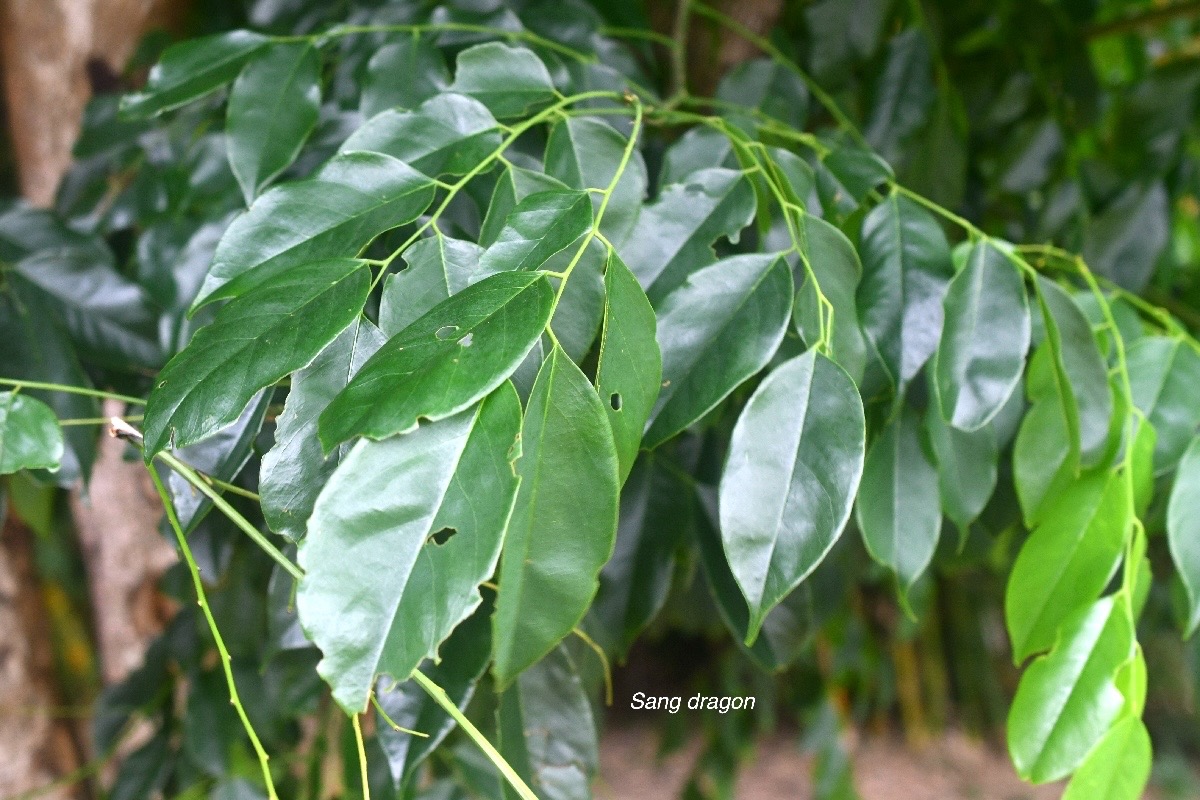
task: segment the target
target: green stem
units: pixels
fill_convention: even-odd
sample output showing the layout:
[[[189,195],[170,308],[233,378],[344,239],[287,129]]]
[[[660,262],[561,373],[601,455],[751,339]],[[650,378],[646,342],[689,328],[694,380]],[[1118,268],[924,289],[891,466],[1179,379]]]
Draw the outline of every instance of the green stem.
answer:
[[[259,762],[270,800],[278,800],[269,765],[269,757],[254,729],[240,700],[232,671],[231,658],[210,609],[198,567],[178,519],[170,494],[155,469],[149,469],[150,476],[163,504],[164,509],[192,578],[197,599],[217,648],[230,695],[230,700],[250,740]]]
[[[677,0],[677,4],[670,45],[671,53],[671,88],[670,92],[672,96],[681,98],[687,96],[687,67],[686,60],[692,0]]]
[[[64,427],[107,424],[111,421],[112,417],[96,417],[94,418],[82,418],[58,419],[58,426]],[[127,415],[120,418],[126,422],[140,421],[143,419],[143,415]]]
[[[359,760],[363,799],[370,800],[369,772],[364,740],[361,728],[359,713],[352,715],[352,724],[356,742]]]
[[[523,800],[538,800],[536,795],[488,740],[459,709],[442,688],[418,670],[413,671],[411,677],[442,709],[447,712],[476,744]]]
[[[404,727],[399,725],[388,715],[379,702],[374,691],[369,694],[371,704],[372,704],[382,719],[395,731],[423,738],[428,738],[429,734]]]
[[[130,404],[145,405],[144,399],[106,391],[62,384],[0,378],[0,386],[9,386],[19,389],[29,389],[51,391],[109,399],[119,400]]]

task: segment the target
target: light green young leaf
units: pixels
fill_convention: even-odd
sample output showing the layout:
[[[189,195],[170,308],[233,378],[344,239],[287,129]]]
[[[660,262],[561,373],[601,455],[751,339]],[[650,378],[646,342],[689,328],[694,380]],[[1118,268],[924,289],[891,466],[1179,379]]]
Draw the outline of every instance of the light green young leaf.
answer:
[[[190,343],[163,368],[147,401],[145,423],[145,453],[147,460],[169,445],[183,447],[211,435],[237,419],[255,394],[309,363],[360,314],[368,293],[369,275],[362,261],[342,259],[310,263],[273,277],[220,309],[211,324],[197,331]]]
[[[702,418],[738,386],[766,366],[782,340],[791,314],[793,286],[789,265],[777,253],[732,256],[692,274],[683,285],[666,298],[658,310],[657,338],[662,355],[663,384],[644,438],[644,446],[650,450]]]
[[[218,244],[211,267],[191,310],[216,300],[234,297],[291,268],[323,259],[354,256],[380,233],[416,219],[429,205],[435,195],[432,180],[393,157],[376,153],[359,152],[342,154],[331,159],[311,178],[271,189],[256,200],[247,211],[233,221]]]
[[[717,260],[711,246],[719,237],[737,239],[741,231],[753,221],[756,207],[753,188],[740,170],[713,168],[691,174],[685,182],[663,187],[656,201],[642,207],[636,223],[625,241],[618,244],[618,251],[656,304],[685,281],[693,272]]]
[[[1170,496],[1167,515],[1168,541],[1173,561],[1186,590],[1189,608],[1185,634],[1190,635],[1200,623],[1200,436],[1193,439],[1180,462]]]
[[[458,413],[488,394],[511,375],[540,337],[552,311],[553,293],[544,275],[533,272],[504,272],[482,280],[435,306],[392,338],[368,362],[322,413],[319,423],[319,435],[326,451],[357,435],[379,440],[415,429],[421,418],[433,421]]]
[[[1094,601],[1107,584],[1120,558],[1133,513],[1125,490],[1124,479],[1114,472],[1105,471],[1086,475],[1049,500],[1039,525],[1027,539],[1016,559],[1006,588],[1005,603],[1006,621],[1013,647],[1014,659],[1018,664],[1030,655],[1049,649],[1054,643],[1064,620],[1081,607]]]
[[[1129,618],[1118,598],[1109,596],[1082,609],[1066,622],[1054,650],[1031,663],[1022,677],[1009,713],[1007,734],[1009,751],[1019,774],[1030,782],[1043,783],[1061,779],[1076,769],[1109,729],[1123,708],[1125,700],[1115,683],[1116,672],[1133,656],[1134,635]]]
[[[516,466],[521,482],[499,572],[499,587],[494,618],[494,673],[499,688],[504,689],[523,671],[551,651],[581,620],[597,589],[599,572],[613,552],[618,516],[619,477],[617,454],[603,404],[580,369],[556,346],[544,360],[527,403],[521,434],[522,455]]]
[[[445,174],[460,175],[467,173],[499,147],[501,139],[496,120],[484,105],[467,96],[451,93],[443,93],[432,97],[413,110],[389,109],[372,118],[350,136],[339,148],[339,152],[368,151],[384,153],[403,161],[424,174],[435,177]]]
[[[1017,385],[1023,372],[1031,335],[1031,317],[1023,280],[1020,274],[1004,253],[986,240],[973,245],[967,256],[965,266],[950,283],[944,302],[945,319],[939,346],[934,357],[935,389],[943,417],[956,428],[972,431],[983,427],[1000,411]]]
[[[1196,387],[1200,385],[1200,354],[1179,339],[1148,335],[1128,349],[1127,360],[1134,403],[1152,423],[1157,434],[1154,458],[1154,472],[1160,475],[1174,469],[1200,426],[1200,405],[1196,397]]]
[[[241,187],[247,206],[259,194],[262,188],[293,162],[317,122],[320,103],[320,58],[315,48],[307,42],[275,44],[260,51],[243,68],[231,90],[226,117],[226,135],[230,166]]]
[[[377,673],[405,679],[423,659],[436,657],[440,643],[482,601],[476,587],[494,571],[517,487],[510,460],[519,431],[520,403],[511,385],[504,385],[478,405],[449,418],[422,424],[415,431],[379,442],[359,441],[342,461],[319,496],[298,554],[305,574],[297,589],[296,603],[303,628],[324,654],[318,670],[332,688],[334,698],[348,714],[364,710]]]
[[[928,211],[905,197],[892,193],[868,214],[863,223],[861,250],[863,261],[863,278],[858,291],[859,310],[865,330],[899,394],[936,349],[943,325],[943,301],[949,281],[954,274],[949,247],[941,227]]]
[[[662,375],[662,359],[656,339],[656,318],[650,304],[636,278],[616,254],[612,253],[607,262],[604,277],[604,320],[596,377],[596,386],[612,428],[620,467],[620,478],[623,483],[632,468],[640,446],[645,426],[659,394]]]
[[[1126,716],[1113,725],[1075,772],[1063,796],[1063,800],[1140,800],[1151,773],[1152,750],[1150,737],[1142,720],[1134,716]]]
[[[272,530],[295,541],[302,539],[317,496],[339,461],[339,455],[324,456],[316,436],[318,416],[362,365],[387,340],[383,333],[365,318],[359,317],[323,350],[312,363],[294,373],[284,409],[277,420],[274,445],[261,459],[259,489],[264,517]]]
[[[433,236],[420,240],[408,248],[402,256],[408,267],[402,271],[390,274],[385,280],[380,302],[379,327],[389,336],[395,335],[439,303],[458,293],[483,276],[479,272],[479,263],[484,250],[473,242],[446,237],[436,230]]]
[[[875,560],[895,573],[903,597],[929,565],[937,546],[941,525],[938,473],[926,454],[921,442],[921,420],[914,410],[906,407],[878,436],[867,453],[861,482],[871,490],[858,494],[856,516],[867,550]]]
[[[627,140],[610,125],[596,118],[584,117],[570,117],[552,127],[545,151],[545,172],[578,190],[607,189],[621,161]],[[599,229],[610,241],[622,241],[636,221],[647,187],[646,168],[640,152],[635,149],[612,193]],[[594,207],[598,208],[602,198],[597,194],[592,197]]]
[[[0,394],[0,475],[10,474],[25,469],[46,469],[54,471],[59,469],[64,450],[63,436],[54,413],[49,406],[30,396],[10,391]]]
[[[812,350],[775,368],[751,396],[735,425],[720,485],[720,530],[727,560],[751,610],[746,642],[752,644],[768,612],[801,583],[826,555],[845,527],[862,474],[865,445],[865,424],[861,398],[849,376],[833,362]]]
[[[497,42],[489,42],[468,48],[458,55],[454,83],[450,86],[451,91],[471,96],[483,103],[497,118],[509,118],[523,115],[536,106],[553,100],[555,95],[553,80],[542,61],[529,49],[514,47]]]
[[[121,102],[121,115],[126,118],[135,119],[147,118],[188,103],[222,87],[232,81],[252,55],[270,41],[269,37],[249,31],[237,30],[182,42],[168,48],[151,71],[144,90],[124,97]]]
[[[564,647],[556,647],[544,658],[519,676],[515,684],[500,695],[497,713],[498,743],[501,754],[518,772],[540,800],[587,800],[592,796],[591,787],[599,767],[599,753],[596,724],[588,697],[577,668]],[[515,797],[506,791],[505,797]]]
[[[490,245],[481,257],[479,271],[483,276],[505,271],[540,269],[551,256],[568,247],[587,231],[592,223],[591,203],[586,192],[571,190],[551,190],[532,194],[519,201],[509,214],[494,243]]]

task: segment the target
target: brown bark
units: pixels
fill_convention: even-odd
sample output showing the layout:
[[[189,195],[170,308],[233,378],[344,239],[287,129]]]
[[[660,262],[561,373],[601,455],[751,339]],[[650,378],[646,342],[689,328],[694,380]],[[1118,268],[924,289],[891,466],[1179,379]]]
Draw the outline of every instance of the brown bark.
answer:
[[[10,515],[4,523],[0,538],[0,754],[0,797],[8,798],[44,786],[79,766],[82,760],[70,723],[52,716],[51,710],[61,705],[56,689],[53,646],[49,636],[50,625],[33,566],[31,532]],[[79,796],[69,786],[41,795],[48,800],[65,800]]]

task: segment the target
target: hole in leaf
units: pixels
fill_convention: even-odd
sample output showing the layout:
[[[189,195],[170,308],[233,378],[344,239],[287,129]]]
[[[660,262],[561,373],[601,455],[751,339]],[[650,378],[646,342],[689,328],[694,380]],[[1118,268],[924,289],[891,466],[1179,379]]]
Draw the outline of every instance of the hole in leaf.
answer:
[[[610,397],[610,402],[611,408],[615,411],[621,411],[622,399],[620,393],[612,393]]]
[[[459,329],[459,326],[453,325],[447,325],[439,328],[435,331],[435,337],[440,340],[444,340],[452,338]]]
[[[470,347],[473,341],[473,333],[469,333],[463,337],[459,341],[460,346],[465,347]]]
[[[438,546],[443,545],[453,536],[457,533],[457,529],[450,527],[444,527],[433,534],[429,537],[429,541]]]

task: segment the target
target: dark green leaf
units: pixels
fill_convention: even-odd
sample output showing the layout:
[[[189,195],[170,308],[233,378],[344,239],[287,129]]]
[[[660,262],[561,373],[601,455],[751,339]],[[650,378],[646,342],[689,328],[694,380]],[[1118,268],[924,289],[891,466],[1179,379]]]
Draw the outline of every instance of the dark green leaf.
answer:
[[[622,159],[627,141],[612,126],[595,118],[569,117],[552,128],[546,147],[545,156],[546,172],[576,190],[606,189],[611,182]],[[646,169],[640,153],[634,149],[630,160],[615,187],[601,222],[600,231],[612,241],[622,241],[636,221],[647,187]],[[600,195],[593,195],[593,205],[598,208],[601,201]]]
[[[926,454],[921,441],[921,422],[915,411],[907,407],[895,417],[875,440],[867,454],[863,470],[862,485],[871,489],[858,495],[856,510],[857,520],[867,549],[874,559],[895,573],[904,596],[929,565],[936,548],[941,528],[940,502],[937,471]]]
[[[1107,584],[1121,556],[1133,514],[1123,477],[1111,472],[1088,474],[1048,502],[1040,523],[1024,544],[1015,562],[1007,585],[1005,601],[1006,620],[1016,661],[1020,662],[1030,655],[1049,649],[1054,643],[1064,620],[1081,607],[1094,601]]]
[[[380,679],[376,690],[379,703],[390,719],[398,725],[428,735],[424,737],[415,737],[408,733],[394,730],[381,716],[376,715],[376,725],[381,746],[387,755],[393,778],[397,786],[405,787],[412,781],[418,767],[441,743],[455,726],[453,719],[417,684],[410,680],[388,689],[389,679]],[[461,710],[465,710],[486,667],[491,655],[489,614],[484,613],[486,606],[461,624],[439,649],[440,663],[426,662],[420,666],[421,671],[442,689]]]
[[[277,421],[274,446],[262,457],[259,485],[263,515],[272,530],[295,541],[302,539],[317,496],[339,461],[337,456],[324,457],[316,436],[318,416],[362,365],[386,340],[380,330],[361,316],[342,332],[307,366],[293,374],[287,401]]]
[[[636,278],[614,252],[609,257],[605,271],[604,325],[596,374],[596,385],[613,431],[622,483],[628,475],[638,452],[646,424],[659,393],[662,376],[662,359],[656,339],[656,321],[654,312]]]
[[[0,394],[0,475],[13,473],[23,469],[48,469],[54,471],[59,469],[64,449],[62,433],[52,409],[35,398],[10,391]]]
[[[539,192],[566,190],[567,186],[555,178],[529,169],[513,166],[505,170],[496,183],[479,236],[479,244],[485,248],[496,241],[507,222],[509,215],[521,200]]]
[[[1187,623],[1185,632],[1190,635],[1200,623],[1200,438],[1195,438],[1187,449],[1180,463],[1169,500],[1167,525],[1168,539],[1173,560],[1187,593],[1188,601]]]
[[[859,307],[864,327],[899,393],[937,348],[943,322],[942,300],[953,271],[949,247],[937,220],[927,211],[913,201],[894,193],[868,214],[863,223],[861,249],[864,273],[858,294]]]
[[[624,243],[619,243],[618,250],[655,303],[683,283],[690,274],[716,260],[711,246],[720,236],[736,240],[741,231],[753,220],[756,206],[752,186],[740,171],[718,168],[701,170],[689,176],[686,182],[663,187],[656,202],[642,207],[635,225]]]
[[[692,174],[702,170],[716,166],[736,169],[738,166],[729,137],[719,130],[706,126],[696,126],[688,130],[668,147],[664,155],[659,180],[663,187],[682,182]]]
[[[440,644],[481,601],[476,587],[494,570],[517,485],[510,460],[519,429],[520,404],[511,385],[501,387],[478,406],[380,442],[360,441],[345,457],[318,498],[298,558],[306,573],[297,590],[297,607],[305,629],[325,655],[318,670],[332,688],[334,698],[349,714],[364,710],[377,672],[405,680],[424,658],[436,658]]]
[[[310,263],[271,279],[219,310],[212,324],[198,331],[190,344],[161,370],[145,411],[146,458],[150,458],[169,444],[181,448],[212,434],[236,420],[257,392],[307,364],[359,315],[367,294],[369,275],[362,262],[348,259]]]
[[[802,79],[792,70],[768,57],[742,62],[724,75],[717,88],[717,98],[726,102],[749,108],[756,109],[794,129],[803,130],[808,104],[808,91]]]
[[[929,43],[924,32],[915,28],[903,32],[890,40],[884,69],[876,84],[872,108],[865,130],[868,141],[888,162],[894,162],[901,154],[901,144],[924,124],[936,95],[932,77],[932,60]]]
[[[591,787],[599,766],[599,750],[596,723],[577,668],[564,648],[558,647],[518,677],[516,683],[501,695],[497,716],[500,753],[521,775],[540,800],[586,800],[591,797]],[[505,797],[515,797],[506,786]]]
[[[821,201],[826,210],[830,212],[836,211],[844,216],[854,211],[875,190],[895,176],[888,163],[871,151],[850,147],[839,147],[821,158],[817,166],[816,173]]]
[[[553,293],[545,277],[533,272],[503,272],[472,285],[433,308],[388,341],[330,403],[319,419],[319,433],[326,450],[357,435],[378,439],[413,430],[420,419],[437,420],[466,409],[500,385],[516,369],[544,331],[552,309]]]
[[[977,430],[991,421],[1009,399],[1023,372],[1031,335],[1031,318],[1023,281],[1017,269],[995,245],[985,241],[973,245],[967,257],[965,267],[952,280],[944,300],[945,320],[934,364],[935,386],[942,415],[953,427],[969,431]]]
[[[1013,454],[1014,486],[1028,527],[1035,525],[1041,517],[1047,499],[1057,496],[1074,480],[1079,469],[1078,425],[1073,397],[1060,361],[1049,342],[1045,342],[1034,353],[1028,370],[1027,391],[1031,406],[1021,422],[1014,445]]]
[[[250,208],[230,225],[217,247],[210,270],[193,305],[193,310],[207,303],[236,296],[289,269],[323,259],[354,256],[378,234],[417,218],[431,203],[435,189],[430,179],[393,157],[375,153],[357,152],[342,154],[332,159],[311,178],[271,189],[256,200]]]
[[[543,62],[531,50],[509,46],[498,42],[489,42],[468,48],[458,55],[454,82],[450,90],[474,97],[489,108],[496,117],[503,118],[521,116],[535,106],[554,100],[555,90],[553,81]]]
[[[521,435],[522,456],[517,464],[520,486],[499,572],[499,591],[494,619],[494,672],[499,687],[507,687],[517,675],[543,657],[580,622],[598,587],[598,573],[613,552],[618,516],[618,461],[604,406],[580,369],[556,346],[542,365],[527,404]]]
[[[193,101],[233,81],[244,65],[256,51],[271,40],[267,37],[244,29],[178,43],[168,48],[158,63],[151,71],[144,90],[122,98],[121,115],[128,118],[141,118],[150,117]]]
[[[862,273],[862,268],[857,252],[843,233],[829,223],[806,213],[799,226],[803,257],[811,267],[815,280],[810,279],[802,261],[797,273],[798,292],[795,305],[794,320],[798,331],[810,347],[816,343],[820,334],[821,308],[817,287],[833,308],[831,343],[832,358],[857,382],[861,380],[868,357],[868,345],[859,323],[856,292]]]
[[[480,274],[489,275],[504,271],[540,269],[551,256],[568,247],[589,229],[592,223],[591,203],[586,192],[571,190],[551,190],[532,194],[519,201],[508,216],[494,243],[489,246],[481,258],[479,268]]]
[[[400,272],[389,275],[385,281],[380,303],[379,326],[389,337],[398,333],[439,303],[458,293],[482,277],[478,266],[484,249],[471,242],[447,237],[435,230],[435,235],[421,240],[409,247],[402,256],[408,267]]]
[[[1128,349],[1127,360],[1134,404],[1149,418],[1157,434],[1154,458],[1154,470],[1158,475],[1167,472],[1175,467],[1200,425],[1200,405],[1197,401],[1196,389],[1200,384],[1200,355],[1186,342],[1180,339],[1153,336],[1137,341]]]
[[[944,515],[965,532],[968,525],[977,518],[992,495],[997,484],[999,455],[996,433],[990,424],[973,431],[964,431],[947,424],[934,404],[930,404],[925,416],[925,425],[937,466],[940,499]]]
[[[1097,272],[1110,278],[1124,288],[1134,291],[1141,291],[1152,276],[1157,259],[1169,242],[1171,216],[1168,196],[1162,184],[1157,182],[1145,187],[1131,186],[1100,214],[1093,218],[1087,226],[1083,249],[1084,258]]]
[[[692,274],[686,283],[666,298],[659,309],[657,335],[662,354],[663,384],[643,443],[652,449],[696,422],[743,382],[766,366],[781,342],[791,314],[792,284],[790,268],[780,256],[772,254],[732,256]]]
[[[1074,771],[1108,730],[1126,702],[1114,680],[1119,667],[1133,656],[1134,635],[1129,618],[1119,598],[1107,597],[1076,613],[1063,627],[1058,644],[1049,654],[1039,658],[1024,672],[1008,717],[1008,746],[1018,774],[1037,784],[1059,779]]]
[[[845,527],[863,470],[865,426],[861,399],[852,380],[839,366],[812,350],[775,368],[754,392],[735,425],[720,486],[720,529],[726,557],[751,610],[746,642],[753,642],[768,612],[802,582],[826,555]]]
[[[228,103],[226,129],[230,165],[248,205],[269,182],[292,163],[317,122],[320,103],[320,57],[311,43],[278,43],[259,52],[244,68],[233,85]]]
[[[378,49],[370,58],[362,85],[360,109],[368,119],[387,109],[395,107],[414,108],[447,88],[450,82],[450,75],[441,53],[428,37],[407,35]]]
[[[431,98],[413,110],[392,109],[384,111],[371,119],[346,140],[339,151],[372,151],[391,155],[427,175],[436,176],[444,174],[461,175],[473,169],[498,147],[501,140],[496,121],[487,108],[477,101],[459,94],[445,93]]]

